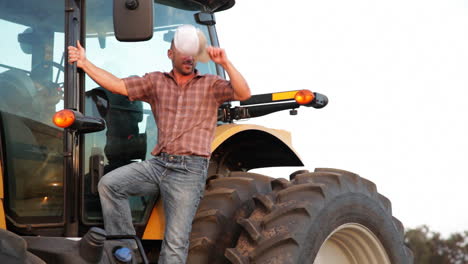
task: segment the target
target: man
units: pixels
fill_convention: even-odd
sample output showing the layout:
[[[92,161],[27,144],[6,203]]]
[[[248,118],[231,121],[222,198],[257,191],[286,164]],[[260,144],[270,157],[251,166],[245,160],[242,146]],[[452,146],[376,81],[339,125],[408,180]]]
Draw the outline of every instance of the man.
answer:
[[[140,77],[132,77],[121,79],[94,65],[86,58],[85,50],[78,41],[77,47],[68,46],[69,63],[77,63],[77,67],[81,68],[98,84],[111,92],[127,96],[132,100],[146,101],[150,104],[158,127],[158,143],[152,152],[155,158],[137,163],[133,163],[114,170],[103,176],[98,186],[103,212],[105,228],[109,235],[125,234],[134,235],[135,231],[133,227],[128,197],[132,195],[143,195],[159,193],[164,205],[166,221],[165,237],[162,246],[159,263],[185,263],[187,254],[192,221],[204,190],[211,144],[217,120],[217,109],[223,102],[231,100],[247,100],[250,96],[250,88],[245,80],[228,59],[223,48],[207,47],[207,53],[212,61],[222,66],[230,77],[230,82],[214,75],[200,75],[195,68],[196,64],[195,58],[181,53],[172,42],[167,54],[173,66],[171,73],[153,72]]]

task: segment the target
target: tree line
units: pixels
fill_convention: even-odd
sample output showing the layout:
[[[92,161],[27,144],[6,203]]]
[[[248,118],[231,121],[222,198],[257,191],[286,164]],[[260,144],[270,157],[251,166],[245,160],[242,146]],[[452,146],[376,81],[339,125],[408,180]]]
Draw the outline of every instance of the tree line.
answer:
[[[408,229],[405,233],[405,242],[413,252],[414,256],[414,264],[468,264],[468,231],[452,234],[447,238],[443,238],[440,233],[431,231],[428,226],[423,225],[414,229]]]

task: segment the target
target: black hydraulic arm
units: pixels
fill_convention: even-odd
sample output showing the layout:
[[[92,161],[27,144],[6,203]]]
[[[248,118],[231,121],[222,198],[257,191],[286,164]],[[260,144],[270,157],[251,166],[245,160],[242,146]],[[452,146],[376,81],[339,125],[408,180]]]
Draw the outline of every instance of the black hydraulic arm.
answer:
[[[303,105],[291,100],[278,100],[281,102],[273,102],[269,99],[271,96],[262,95],[252,96],[252,98],[246,101],[241,102],[241,106],[233,107],[229,104],[222,105],[219,110],[218,115],[218,121],[227,122],[231,123],[235,120],[245,119],[263,116],[265,115],[284,110],[293,110],[298,108],[302,106],[311,107],[318,109],[325,107],[328,103],[328,99],[324,94],[314,93],[314,99],[310,103]]]

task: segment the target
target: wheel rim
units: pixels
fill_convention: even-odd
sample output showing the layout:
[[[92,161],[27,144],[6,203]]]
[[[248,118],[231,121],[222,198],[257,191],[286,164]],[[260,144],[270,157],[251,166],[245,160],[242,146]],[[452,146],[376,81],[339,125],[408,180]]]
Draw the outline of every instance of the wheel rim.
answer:
[[[338,264],[366,264],[368,263],[391,264],[388,256],[383,246],[379,240],[369,229],[362,225],[355,223],[349,223],[340,226],[333,231],[327,238],[321,247],[313,264],[335,263]]]

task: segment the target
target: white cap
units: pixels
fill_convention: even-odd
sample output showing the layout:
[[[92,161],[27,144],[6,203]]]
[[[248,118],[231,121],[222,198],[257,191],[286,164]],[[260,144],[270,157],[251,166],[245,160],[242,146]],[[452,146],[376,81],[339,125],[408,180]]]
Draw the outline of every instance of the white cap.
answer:
[[[206,50],[207,41],[202,31],[189,24],[185,24],[178,27],[175,33],[174,40],[174,44],[176,49],[185,55],[194,56],[197,61],[203,62],[207,62],[211,59]]]

